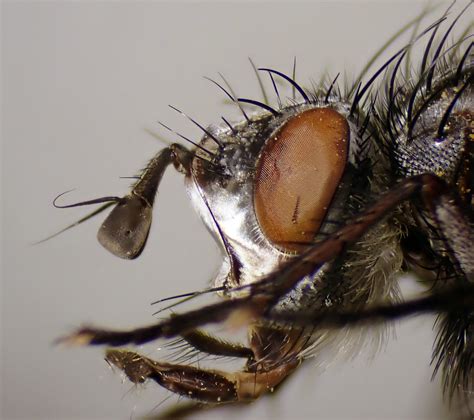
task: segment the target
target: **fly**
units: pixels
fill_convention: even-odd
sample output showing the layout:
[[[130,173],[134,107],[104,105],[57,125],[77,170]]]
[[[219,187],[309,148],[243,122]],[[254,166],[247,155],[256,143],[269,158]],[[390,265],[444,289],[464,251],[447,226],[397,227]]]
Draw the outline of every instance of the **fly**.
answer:
[[[451,16],[449,8],[441,17],[418,33],[371,75],[364,74],[345,89],[338,84],[338,76],[310,90],[303,87],[294,76],[267,67],[255,68],[258,77],[267,77],[274,89],[275,103],[236,96],[226,80],[212,82],[241,110],[242,120],[234,122],[223,118],[221,123],[207,128],[177,108],[171,107],[203,132],[200,142],[177,133],[191,148],[175,143],[158,152],[139,175],[127,196],[108,196],[69,205],[55,205],[61,208],[102,204],[79,222],[112,208],[98,232],[98,241],[111,253],[126,260],[139,257],[149,237],[155,197],[164,172],[171,166],[182,174],[193,205],[223,251],[223,263],[210,289],[180,296],[191,299],[203,293],[217,293],[222,301],[190,311],[178,313],[157,323],[127,331],[84,327],[59,340],[63,343],[85,345],[107,345],[106,361],[120,369],[135,384],[152,381],[190,401],[192,410],[253,401],[275,389],[307,359],[331,341],[344,345],[346,327],[361,326],[368,331],[372,326],[412,315],[430,312],[438,314],[438,332],[433,355],[434,373],[441,372],[446,398],[458,396],[468,399],[473,387],[474,340],[472,323],[474,303],[473,213],[474,163],[474,68],[472,35],[467,31],[459,39],[449,43],[450,34],[468,12],[471,0],[457,16]],[[245,360],[241,370],[227,371],[151,359],[132,350],[112,348],[132,344],[141,344],[160,339],[180,339],[179,343],[197,354],[234,357]],[[426,295],[410,300],[401,300],[397,280],[406,271],[413,271],[431,283]],[[210,324],[247,327],[247,343],[230,343],[201,329]],[[408,58],[414,48],[422,48],[421,62],[415,64]],[[286,83],[295,95],[286,100],[280,82]],[[177,415],[190,407],[179,406],[168,415]]]

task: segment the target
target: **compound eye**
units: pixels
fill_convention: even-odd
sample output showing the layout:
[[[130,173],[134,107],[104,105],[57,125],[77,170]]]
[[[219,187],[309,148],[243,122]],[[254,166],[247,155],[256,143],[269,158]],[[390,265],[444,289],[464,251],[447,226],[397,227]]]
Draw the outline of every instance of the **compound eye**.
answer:
[[[350,129],[346,118],[331,108],[318,108],[305,111],[288,120],[264,145],[257,166],[254,191],[254,203],[257,220],[264,234],[270,242],[284,251],[292,252],[299,251],[307,244],[313,241],[319,229],[343,174],[347,159]]]

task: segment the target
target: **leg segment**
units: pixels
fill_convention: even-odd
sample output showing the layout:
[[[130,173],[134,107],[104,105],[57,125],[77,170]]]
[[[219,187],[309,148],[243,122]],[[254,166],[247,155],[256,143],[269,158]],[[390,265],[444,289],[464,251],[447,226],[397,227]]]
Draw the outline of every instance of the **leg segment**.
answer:
[[[271,314],[268,318],[269,320],[294,325],[305,326],[312,326],[320,328],[340,328],[357,324],[389,321],[423,313],[458,313],[464,311],[472,311],[474,308],[474,285],[469,284],[450,288],[444,291],[435,292],[428,296],[394,305],[390,305],[384,304],[371,306],[366,308],[353,310],[330,310],[320,313]]]
[[[163,387],[174,393],[206,403],[211,403],[215,404],[243,402],[253,400],[276,386],[298,366],[297,362],[280,366],[269,371],[259,372],[246,372],[246,371],[231,373],[215,370],[206,370],[184,365],[180,365],[158,362],[127,350],[108,350],[106,354],[106,361],[122,370],[133,383],[142,383],[149,379],[153,380]]]
[[[230,357],[245,358],[250,360],[254,360],[254,353],[251,349],[241,345],[224,341],[212,336],[201,330],[195,330],[182,335],[182,339],[196,349],[196,350],[210,354],[219,356]]]

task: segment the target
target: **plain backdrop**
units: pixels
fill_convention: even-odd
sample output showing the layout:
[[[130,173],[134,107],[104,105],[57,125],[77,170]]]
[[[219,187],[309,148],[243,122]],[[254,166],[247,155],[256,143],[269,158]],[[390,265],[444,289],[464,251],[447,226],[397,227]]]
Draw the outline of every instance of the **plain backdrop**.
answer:
[[[119,177],[134,175],[164,144],[157,137],[176,142],[177,138],[158,127],[157,119],[198,141],[202,133],[167,106],[172,103],[206,125],[220,121],[220,115],[236,116],[235,110],[224,102],[223,94],[201,76],[217,77],[221,71],[241,96],[260,99],[258,85],[247,58],[252,57],[257,64],[291,73],[293,57],[297,57],[297,79],[306,87],[326,72],[352,78],[387,39],[424,8],[425,2],[409,1],[248,2],[4,2],[2,6],[2,214],[2,419],[57,419],[80,418],[127,419],[155,413],[178,400],[173,397],[152,411],[169,394],[152,382],[146,387],[134,387],[106,365],[101,348],[64,348],[52,345],[54,339],[85,322],[123,328],[153,323],[151,302],[156,299],[206,287],[220,263],[220,253],[192,210],[180,175],[170,168],[161,185],[148,246],[136,261],[122,261],[108,254],[94,239],[102,216],[38,246],[32,244],[83,216],[87,209],[56,210],[51,203],[57,194],[76,187],[62,203],[125,193],[130,181]],[[308,361],[275,397],[266,398],[242,410],[201,414],[201,418],[234,418],[393,419],[448,418],[438,381],[431,382],[430,356],[433,336],[431,316],[403,322],[397,330],[398,340],[389,340],[384,351],[371,361],[364,354],[348,362],[331,364],[323,371]],[[156,342],[148,352],[159,359],[161,342]],[[445,3],[424,22],[433,22],[445,7]],[[383,54],[380,64],[396,49],[395,45]],[[215,362],[218,368],[226,368],[226,362]],[[466,14],[463,21],[472,21],[472,14]]]

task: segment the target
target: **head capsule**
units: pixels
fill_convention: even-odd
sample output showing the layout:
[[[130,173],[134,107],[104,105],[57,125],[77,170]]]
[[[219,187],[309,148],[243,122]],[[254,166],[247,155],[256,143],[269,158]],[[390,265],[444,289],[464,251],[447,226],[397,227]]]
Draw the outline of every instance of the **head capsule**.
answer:
[[[275,270],[282,261],[293,257],[315,242],[320,236],[335,230],[328,220],[347,210],[349,192],[353,187],[354,175],[362,170],[361,162],[366,161],[361,152],[362,139],[350,114],[350,104],[336,102],[327,104],[321,103],[303,103],[283,109],[278,114],[260,113],[230,128],[224,125],[214,128],[211,133],[223,144],[221,148],[207,135],[202,138],[200,145],[214,154],[214,159],[209,163],[205,160],[206,156],[199,150],[193,160],[186,184],[194,205],[208,228],[225,251],[224,262],[215,282],[217,286],[233,287],[252,283],[262,276]]]

